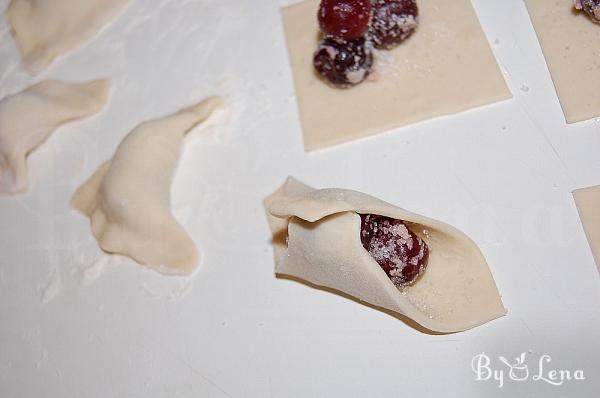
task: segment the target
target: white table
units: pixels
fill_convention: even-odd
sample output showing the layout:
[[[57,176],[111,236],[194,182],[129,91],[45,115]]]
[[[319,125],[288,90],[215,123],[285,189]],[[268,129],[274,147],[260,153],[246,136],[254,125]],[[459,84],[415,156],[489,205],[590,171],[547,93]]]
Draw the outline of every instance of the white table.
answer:
[[[86,47],[60,60],[41,76],[74,80],[111,77],[115,89],[109,107],[97,117],[65,126],[28,159],[35,188],[25,196],[0,198],[0,397],[221,397],[592,396],[600,387],[600,280],[571,195],[573,189],[600,183],[600,120],[566,125],[538,43],[522,0],[474,0],[474,5],[515,99],[453,116],[436,119],[321,152],[304,153],[279,10],[288,0],[137,1],[123,16]],[[364,191],[411,210],[454,224],[473,238],[485,253],[509,313],[505,317],[464,333],[439,336],[422,334],[396,319],[343,298],[274,277],[269,233],[260,201],[290,174],[315,187],[337,186]],[[232,104],[231,119],[187,141],[173,186],[174,212],[196,242],[203,258],[199,271],[192,281],[163,277],[124,258],[106,258],[92,238],[87,220],[69,208],[70,194],[115,148],[125,134],[140,121],[166,114],[212,93],[227,94]],[[37,81],[22,69],[4,15],[0,21],[0,98]],[[484,351],[494,369],[508,371],[497,356],[512,361],[524,351],[531,375],[528,381],[505,380],[500,389],[496,380],[476,381],[471,359]],[[569,381],[559,387],[532,378],[544,353],[553,359],[544,369],[584,370],[586,381]],[[0,0],[0,9],[5,9],[9,0]]]

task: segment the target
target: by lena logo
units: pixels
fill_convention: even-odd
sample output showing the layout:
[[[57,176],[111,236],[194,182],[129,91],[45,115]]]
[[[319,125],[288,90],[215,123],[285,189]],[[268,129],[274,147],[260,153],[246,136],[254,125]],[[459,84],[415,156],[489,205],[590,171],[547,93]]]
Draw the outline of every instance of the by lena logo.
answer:
[[[483,352],[474,356],[471,362],[471,367],[474,373],[476,381],[493,381],[497,383],[498,388],[502,388],[508,380],[516,382],[520,382],[530,380],[536,382],[544,382],[554,386],[559,386],[567,382],[578,381],[586,380],[583,370],[554,369],[551,364],[552,360],[551,355],[545,354],[534,360],[531,367],[529,366],[526,352],[521,353],[512,363],[503,356],[498,356],[498,362],[493,364],[491,358]]]

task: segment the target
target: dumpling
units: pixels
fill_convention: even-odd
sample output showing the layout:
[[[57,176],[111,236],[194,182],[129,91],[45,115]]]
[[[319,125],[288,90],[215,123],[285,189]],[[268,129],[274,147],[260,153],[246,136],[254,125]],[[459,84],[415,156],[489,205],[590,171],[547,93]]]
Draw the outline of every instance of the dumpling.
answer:
[[[360,192],[340,189],[326,189],[316,190],[289,177],[284,185],[265,200],[268,221],[274,236],[276,273],[293,276],[317,285],[340,291],[376,307],[406,316],[431,331],[448,333],[466,330],[502,316],[506,313],[494,281],[484,257],[474,242],[461,232],[446,224],[407,211]],[[396,220],[399,233],[417,235],[409,244],[420,242],[422,252],[416,251],[404,269],[425,260],[427,265],[409,273],[413,281],[402,280],[402,267],[384,269],[395,249],[387,238],[378,241],[381,257],[365,247],[365,222],[369,216],[387,220]],[[392,231],[383,227],[380,233]],[[423,257],[423,247],[429,249]]]
[[[129,0],[54,0],[50,1],[30,0],[12,0],[7,11],[7,17],[20,50],[25,65],[31,72],[37,74],[47,67],[55,58],[78,47],[93,37],[106,25],[119,16],[127,4]]]
[[[28,170],[26,161],[27,155],[45,141],[55,130],[58,126],[71,121],[92,115],[100,111],[106,103],[109,95],[110,85],[108,80],[99,80],[83,83],[69,83],[52,80],[46,80],[32,86],[19,93],[7,97],[0,101],[0,193],[14,194],[27,190],[29,186]]]
[[[72,206],[90,218],[92,231],[102,249],[107,252],[125,255],[164,274],[190,275],[195,269],[198,261],[198,254],[193,241],[184,229],[177,223],[170,210],[170,185],[178,160],[183,139],[187,133],[210,116],[220,103],[219,98],[213,97],[164,118],[148,121],[139,125],[124,138],[111,159],[100,166],[93,176],[76,191],[72,199]]]

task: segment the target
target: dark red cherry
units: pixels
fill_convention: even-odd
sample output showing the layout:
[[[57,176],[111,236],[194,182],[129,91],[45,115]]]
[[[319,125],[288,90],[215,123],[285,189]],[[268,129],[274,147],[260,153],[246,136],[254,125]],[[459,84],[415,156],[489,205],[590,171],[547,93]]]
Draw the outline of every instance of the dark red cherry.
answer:
[[[367,32],[371,16],[371,5],[370,0],[322,0],[318,12],[318,18],[320,29],[327,35],[346,40],[354,39],[362,36]]]
[[[427,265],[429,250],[427,244],[419,237],[401,220],[377,215],[361,215],[361,241],[363,246],[386,273],[392,282],[399,288],[411,283],[424,271]]]
[[[314,55],[313,62],[316,71],[326,80],[331,84],[337,87],[349,87],[357,84],[361,82],[370,74],[373,63],[373,57],[371,45],[363,36],[349,41],[337,39],[330,37],[325,37],[320,43]]]
[[[600,23],[600,0],[580,0],[581,7],[587,15],[588,14],[595,22]]]
[[[372,217],[376,217],[369,215],[361,215],[361,240],[363,247],[368,250],[368,248],[372,239],[374,231],[374,228],[376,224],[372,221]]]
[[[418,8],[415,0],[371,0],[373,11],[370,33],[372,37],[375,47],[379,49],[390,49],[398,45],[407,39],[415,30],[418,24]]]

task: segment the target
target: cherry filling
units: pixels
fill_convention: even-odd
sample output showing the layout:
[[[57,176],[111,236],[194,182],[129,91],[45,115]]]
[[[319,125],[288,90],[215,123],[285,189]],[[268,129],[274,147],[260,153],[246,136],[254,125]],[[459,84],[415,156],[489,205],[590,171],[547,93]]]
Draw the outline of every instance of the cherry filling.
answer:
[[[373,14],[370,33],[371,33],[375,47],[379,49],[389,49],[398,45],[407,39],[415,30],[418,24],[418,8],[415,0],[371,0],[373,7]]]
[[[600,23],[600,0],[578,0],[576,3],[576,8],[581,9],[592,18],[595,22]]]
[[[376,215],[361,215],[361,241],[363,246],[386,273],[392,282],[399,288],[403,287],[415,281],[420,274],[424,271],[427,265],[429,250],[427,245],[422,239],[412,232],[402,220]]]
[[[349,41],[329,37],[325,37],[321,42],[314,56],[313,61],[314,66],[319,74],[333,85],[341,87],[348,87],[362,82],[370,73],[373,62],[372,48],[369,43],[363,36]]]
[[[416,0],[322,0],[317,15],[320,28],[324,35],[313,57],[313,64],[318,74],[332,85],[338,87],[349,87],[362,82],[372,72],[373,62],[373,47],[380,49],[389,49],[398,45],[409,37],[417,27],[418,19],[418,11]]]
[[[323,0],[320,5],[318,16],[319,25],[322,31],[327,35],[346,40],[354,39],[363,36],[368,29],[371,16],[371,5],[370,0]]]

